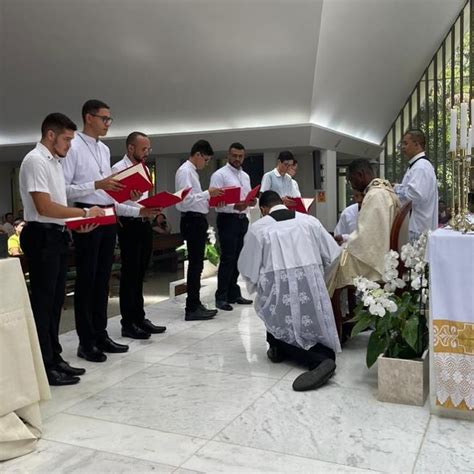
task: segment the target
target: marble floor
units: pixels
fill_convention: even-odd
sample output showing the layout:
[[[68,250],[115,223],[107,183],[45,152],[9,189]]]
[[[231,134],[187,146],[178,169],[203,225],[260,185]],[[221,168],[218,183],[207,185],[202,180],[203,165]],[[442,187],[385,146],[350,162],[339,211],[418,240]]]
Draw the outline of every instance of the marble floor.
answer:
[[[44,435],[34,453],[0,464],[0,472],[50,473],[193,472],[295,472],[328,473],[343,472],[442,473],[474,472],[474,423],[430,416],[429,407],[414,407],[378,402],[376,398],[376,369],[368,370],[365,365],[366,336],[362,335],[349,342],[338,359],[336,374],[327,385],[316,391],[297,393],[292,390],[291,382],[303,370],[288,363],[274,364],[267,360],[264,328],[251,307],[238,307],[231,313],[220,312],[214,320],[201,322],[184,322],[183,317],[183,299],[167,300],[147,307],[148,317],[154,322],[167,325],[167,332],[145,341],[131,341],[129,353],[110,356],[105,364],[86,363],[75,356],[77,341],[74,331],[61,335],[65,358],[74,365],[86,367],[87,372],[77,386],[53,388],[52,399],[43,405]],[[121,342],[118,317],[109,320],[109,335]],[[210,279],[203,290],[204,301],[212,304],[215,281]]]

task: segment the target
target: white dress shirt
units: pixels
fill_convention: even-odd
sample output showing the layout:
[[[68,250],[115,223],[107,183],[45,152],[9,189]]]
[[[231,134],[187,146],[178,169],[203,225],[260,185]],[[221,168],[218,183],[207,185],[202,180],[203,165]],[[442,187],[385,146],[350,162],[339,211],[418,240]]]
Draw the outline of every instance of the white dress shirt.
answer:
[[[4,226],[0,225],[0,228],[3,228],[4,232],[8,234],[9,237],[14,234],[15,234],[15,230],[13,225],[8,222],[6,222],[2,225]]]
[[[208,191],[202,191],[197,170],[194,164],[189,160],[185,161],[176,172],[175,181],[176,192],[184,188],[191,188],[190,192],[182,202],[176,205],[176,208],[181,212],[196,212],[206,214],[209,212],[209,200],[210,196]]]
[[[117,173],[126,169],[132,166],[137,163],[133,163],[127,155],[125,155],[122,160],[121,160],[113,165],[111,169],[113,173]],[[136,201],[128,200],[123,203],[124,204],[140,209],[142,206],[137,203]],[[145,199],[147,198],[149,194],[147,190],[146,193],[145,191],[140,199],[140,200]]]
[[[292,178],[293,192],[292,197],[301,197],[301,194],[298,183],[294,178]]]
[[[394,189],[402,202],[412,200],[412,210],[409,222],[409,230],[411,238],[416,238],[423,232],[427,230],[435,230],[438,226],[438,186],[436,176],[432,164],[426,159],[419,159],[426,154],[422,152],[413,157],[409,162],[410,166],[403,178],[402,183],[395,186]]]
[[[334,235],[341,235],[344,241],[346,241],[349,235],[357,228],[357,224],[359,209],[359,204],[355,203],[345,208],[341,213],[339,220],[336,226],[334,231]]]
[[[110,150],[104,143],[79,131],[72,141],[71,148],[63,162],[64,177],[66,184],[67,198],[71,203],[78,202],[94,205],[115,205],[117,215],[132,217],[138,217],[139,213],[139,209],[125,204],[116,203],[114,199],[104,191],[95,189],[95,182],[104,179],[112,174],[110,163]]]
[[[240,196],[240,200],[243,201],[251,190],[250,178],[248,174],[241,169],[236,169],[228,163],[212,174],[210,182],[210,186],[219,188],[228,187],[241,187]],[[247,214],[249,210],[241,211],[234,209],[234,204],[216,208],[216,212],[221,213],[226,213]]]
[[[54,157],[48,149],[42,143],[37,143],[35,148],[26,155],[22,162],[19,175],[19,182],[20,192],[24,210],[24,217],[25,221],[30,222],[53,223],[53,224],[64,225],[64,219],[55,218],[43,216],[38,213],[30,193],[35,192],[46,193],[50,195],[51,201],[67,207],[66,187],[61,163],[59,158]]]
[[[278,193],[280,197],[301,197],[299,190],[297,195],[293,183],[293,179],[287,174],[282,175],[278,172],[277,168],[265,173],[262,179],[260,191],[263,192],[269,190],[274,191]]]

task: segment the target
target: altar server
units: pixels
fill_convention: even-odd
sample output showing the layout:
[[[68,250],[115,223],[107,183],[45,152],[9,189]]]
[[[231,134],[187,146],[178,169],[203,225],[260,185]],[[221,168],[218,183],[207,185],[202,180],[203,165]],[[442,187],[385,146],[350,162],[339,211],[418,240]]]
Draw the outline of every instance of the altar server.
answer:
[[[256,293],[255,310],[265,324],[267,331],[267,341],[270,346],[266,354],[272,362],[280,362],[289,357],[306,366],[309,370],[298,377],[293,384],[293,390],[300,391],[318,388],[328,381],[335,371],[335,353],[340,351],[340,345],[331,304],[323,275],[336,262],[341,249],[315,217],[289,210],[275,191],[266,191],[260,196],[259,206],[264,217],[250,226],[238,263],[239,270],[246,281],[248,290]]]

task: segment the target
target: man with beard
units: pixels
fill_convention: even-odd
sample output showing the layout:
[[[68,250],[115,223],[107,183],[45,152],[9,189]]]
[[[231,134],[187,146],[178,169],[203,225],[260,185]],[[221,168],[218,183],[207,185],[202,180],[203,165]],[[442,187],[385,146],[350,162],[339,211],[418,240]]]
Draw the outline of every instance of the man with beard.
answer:
[[[59,113],[52,113],[45,118],[41,127],[42,135],[41,141],[25,157],[20,168],[19,180],[21,197],[24,207],[24,217],[28,221],[20,236],[21,246],[27,259],[29,272],[31,291],[31,303],[47,377],[50,385],[69,385],[79,382],[79,375],[85,374],[85,369],[71,367],[60,355],[62,350],[58,336],[60,316],[64,300],[68,253],[69,235],[66,231],[64,219],[75,217],[91,217],[103,215],[104,211],[98,207],[92,207],[87,210],[67,207],[66,188],[60,159],[65,157],[69,149],[77,127],[68,117]],[[87,226],[80,229],[85,232],[92,230],[93,226]]]
[[[331,274],[328,280],[329,295],[333,295],[335,289],[344,287],[353,284],[353,279],[359,275],[374,281],[381,280],[384,270],[384,258],[390,247],[390,236],[392,224],[400,205],[399,200],[389,182],[375,177],[373,170],[368,160],[358,159],[350,163],[348,170],[348,177],[353,189],[364,194],[362,203],[358,218],[356,230],[350,234],[340,257],[339,264]]]
[[[154,325],[150,320],[145,318],[143,291],[143,281],[152,251],[152,230],[150,222],[147,218],[139,217],[129,217],[121,216],[119,219],[118,236],[121,253],[120,304],[122,331],[122,336],[137,339],[149,339],[150,335],[164,332],[167,327]],[[117,173],[139,163],[144,164],[151,151],[151,145],[150,140],[146,134],[136,131],[129,134],[126,140],[127,153],[122,160],[112,166],[112,172]],[[133,198],[144,198],[148,197],[148,192],[143,193],[134,193]],[[124,203],[141,209],[139,205],[132,199]]]
[[[215,188],[234,187],[240,187],[240,202],[233,205],[228,205],[217,208],[217,228],[221,253],[218,271],[218,277],[217,290],[215,294],[216,307],[222,310],[229,311],[233,310],[232,304],[251,305],[252,301],[242,297],[241,290],[237,282],[239,274],[237,267],[237,262],[243,245],[244,237],[247,231],[249,224],[247,207],[257,204],[256,200],[250,203],[243,202],[245,198],[251,189],[250,178],[248,174],[242,170],[242,165],[245,159],[245,147],[240,143],[231,143],[227,155],[227,164],[211,175],[210,186]]]

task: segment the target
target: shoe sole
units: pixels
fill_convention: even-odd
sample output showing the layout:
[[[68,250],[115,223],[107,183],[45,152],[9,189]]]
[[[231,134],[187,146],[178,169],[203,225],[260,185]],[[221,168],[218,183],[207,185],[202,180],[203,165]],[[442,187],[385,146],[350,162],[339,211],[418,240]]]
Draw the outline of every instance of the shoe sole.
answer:
[[[105,362],[107,359],[107,357],[104,353],[105,358],[102,360],[100,360],[89,358],[83,354],[77,353],[77,356],[91,362],[95,362],[100,363]]]
[[[329,379],[335,374],[336,364],[332,359],[328,359],[323,361],[319,366],[311,371],[302,374],[294,380],[292,387],[294,391],[305,391],[317,389],[326,384]]]

